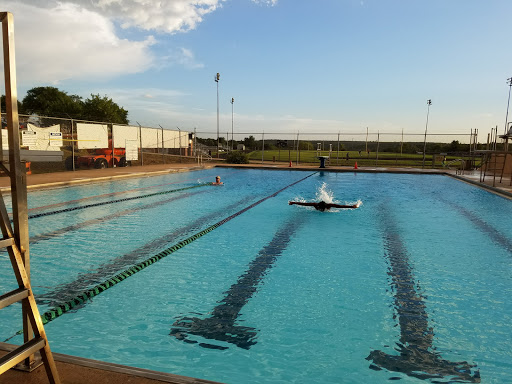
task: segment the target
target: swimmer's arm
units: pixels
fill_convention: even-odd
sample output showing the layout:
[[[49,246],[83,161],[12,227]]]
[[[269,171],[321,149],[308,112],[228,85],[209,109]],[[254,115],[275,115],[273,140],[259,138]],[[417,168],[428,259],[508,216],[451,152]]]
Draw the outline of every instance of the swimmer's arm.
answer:
[[[310,203],[304,202],[297,202],[289,201],[289,205],[293,205],[310,206],[315,206],[319,203],[311,202]]]
[[[333,208],[358,208],[360,205],[359,201],[358,203],[357,203],[353,205],[347,205],[331,204],[327,204],[328,207]]]

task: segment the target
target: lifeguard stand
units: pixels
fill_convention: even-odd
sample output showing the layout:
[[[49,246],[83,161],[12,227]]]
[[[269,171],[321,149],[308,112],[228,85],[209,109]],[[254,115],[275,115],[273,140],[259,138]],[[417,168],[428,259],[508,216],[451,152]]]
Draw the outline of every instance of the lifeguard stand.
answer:
[[[480,178],[480,182],[484,182],[486,176],[493,176],[493,185],[494,187],[499,176],[499,183],[502,183],[503,177],[510,167],[510,185],[512,185],[512,153],[509,152],[509,142],[512,138],[512,122],[509,122],[504,134],[498,136],[497,132],[498,128],[492,128],[488,138],[487,149],[482,151],[478,151],[483,157]],[[498,137],[503,140],[501,150],[498,149]]]
[[[0,247],[7,249],[18,286],[16,290],[0,295],[0,309],[4,308],[17,302],[22,302],[24,344],[0,358],[0,375],[19,364],[23,370],[31,371],[42,363],[45,367],[48,378],[51,384],[58,384],[60,381],[32,290],[30,280],[29,243],[26,173],[25,165],[21,160],[19,126],[14,48],[13,14],[6,12],[0,12],[0,18],[2,25],[6,103],[6,115],[8,135],[8,155],[3,154],[0,159],[0,168],[10,178],[13,218],[13,227],[11,225],[3,197],[0,195],[0,228],[2,236],[0,240]],[[42,361],[35,360],[34,353],[40,351]],[[0,134],[0,149],[2,143]]]

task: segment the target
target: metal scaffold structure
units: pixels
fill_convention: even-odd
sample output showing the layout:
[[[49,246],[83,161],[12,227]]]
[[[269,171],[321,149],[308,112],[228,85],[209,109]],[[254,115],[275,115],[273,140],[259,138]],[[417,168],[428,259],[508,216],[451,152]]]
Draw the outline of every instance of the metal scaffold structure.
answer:
[[[479,151],[483,154],[483,158],[480,177],[480,182],[485,182],[485,176],[493,176],[493,185],[494,187],[499,176],[499,183],[501,184],[503,180],[503,177],[507,172],[510,173],[510,184],[512,187],[512,153],[509,152],[509,140],[512,140],[512,123],[508,120],[511,93],[512,87],[512,77],[507,79],[507,84],[509,88],[505,121],[505,129],[503,135],[498,135],[498,127],[492,128],[487,140],[487,146],[485,151]],[[498,136],[502,141],[502,148],[498,149]]]
[[[512,154],[509,150],[509,140],[512,139],[512,124],[507,131],[502,135],[498,135],[498,127],[492,128],[488,137],[486,150],[477,151],[482,155],[482,166],[480,172],[480,182],[485,182],[485,177],[492,177],[493,185],[494,187],[498,181],[501,185],[503,181],[503,177],[510,173],[510,185],[512,185]],[[498,138],[503,142],[499,143]]]
[[[8,12],[0,12],[0,19],[2,23],[3,46],[8,142],[8,155],[3,149],[0,161],[0,169],[10,178],[13,218],[13,223],[12,227],[2,195],[0,199],[0,227],[2,235],[0,242],[0,247],[7,249],[18,286],[18,288],[10,292],[0,295],[0,309],[4,308],[17,302],[22,302],[24,344],[0,358],[0,375],[19,364],[23,370],[31,371],[42,363],[45,367],[50,384],[61,383],[58,374],[32,290],[30,280],[29,237],[28,226],[27,190],[25,163],[21,162],[20,149],[20,143],[14,47],[13,15]],[[42,362],[35,359],[34,354],[39,351],[41,355]],[[0,134],[0,146],[2,145]]]

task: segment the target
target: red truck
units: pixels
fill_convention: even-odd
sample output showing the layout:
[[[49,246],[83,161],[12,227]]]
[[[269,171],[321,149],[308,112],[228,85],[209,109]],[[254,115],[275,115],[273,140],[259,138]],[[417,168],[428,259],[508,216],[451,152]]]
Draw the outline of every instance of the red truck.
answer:
[[[94,149],[92,154],[87,155],[75,156],[75,169],[82,167],[93,167],[100,169],[116,166],[117,167],[127,167],[126,154],[125,148],[114,148],[114,155],[112,158],[112,144],[110,139],[109,142],[109,148]],[[66,168],[70,170],[72,169],[72,158],[71,156],[66,159]]]

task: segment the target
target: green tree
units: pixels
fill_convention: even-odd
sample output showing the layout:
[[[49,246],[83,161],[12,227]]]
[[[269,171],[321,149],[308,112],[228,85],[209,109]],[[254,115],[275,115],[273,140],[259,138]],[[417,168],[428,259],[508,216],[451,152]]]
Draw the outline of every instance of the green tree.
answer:
[[[411,143],[403,143],[402,149],[403,153],[411,153],[409,154],[415,153],[421,151],[420,147],[415,144]]]
[[[83,108],[82,119],[93,121],[105,122],[123,124],[128,124],[128,111],[116,104],[112,99],[107,96],[101,97],[98,95],[91,94],[91,97],[85,100],[83,104]]]
[[[462,147],[458,140],[453,140],[449,145],[447,148],[448,153],[449,152],[453,152],[462,151]]]
[[[0,107],[1,113],[6,113],[6,97],[5,95],[1,95],[0,98]],[[18,101],[17,99],[18,113],[24,113],[22,104],[19,99]]]
[[[25,113],[30,114],[36,114],[42,116],[69,118],[81,118],[83,106],[83,103],[80,96],[72,95],[71,96],[55,87],[36,87],[29,90],[23,99],[22,106]]]
[[[212,138],[201,138],[197,137],[196,139],[198,143],[207,146],[212,147],[216,147],[217,143],[217,140]]]
[[[247,138],[244,138],[244,144],[246,148],[250,149],[254,149],[256,145],[256,141],[254,137],[252,135]]]
[[[247,164],[249,163],[249,159],[247,155],[240,151],[232,151],[227,155],[226,162],[232,164]]]
[[[299,144],[299,149],[302,150],[312,150],[314,149],[314,145],[311,142],[307,141],[300,141]]]

